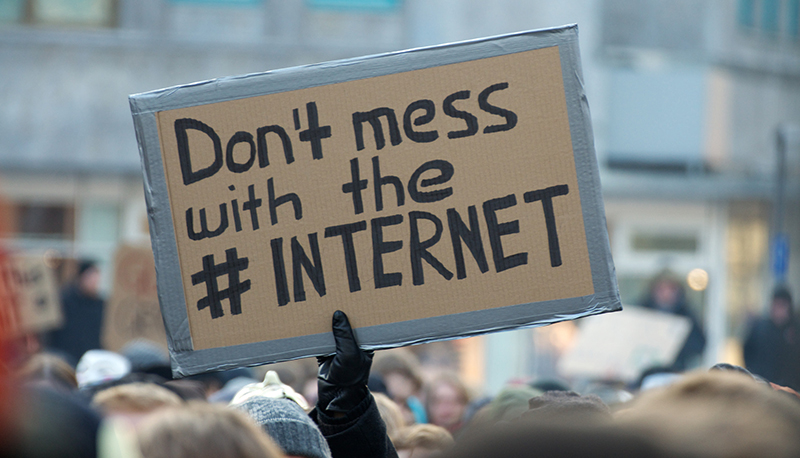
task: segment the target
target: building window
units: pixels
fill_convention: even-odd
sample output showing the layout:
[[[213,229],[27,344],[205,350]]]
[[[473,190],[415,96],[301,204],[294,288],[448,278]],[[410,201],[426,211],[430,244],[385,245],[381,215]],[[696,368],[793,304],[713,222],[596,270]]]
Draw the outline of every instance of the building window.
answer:
[[[74,207],[70,205],[27,203],[18,203],[10,208],[10,233],[18,237],[32,239],[50,239],[73,240],[75,231],[75,216]]]
[[[312,8],[333,9],[356,10],[381,11],[391,11],[396,9],[400,4],[400,0],[307,0],[307,4]]]
[[[762,0],[761,5],[761,29],[765,32],[771,34],[777,34],[779,30],[780,2],[779,0]]]
[[[737,13],[737,21],[739,25],[743,27],[750,28],[755,26],[755,0],[739,0],[738,4]]]
[[[0,5],[0,22],[7,23],[21,23],[41,25],[108,27],[116,25],[116,0],[1,0]]]
[[[739,26],[750,31],[757,32],[767,37],[773,37],[783,36],[792,39],[797,39],[800,33],[797,28],[800,21],[800,0],[738,0],[736,21]]]
[[[25,16],[25,4],[24,0],[4,0],[0,2],[0,23],[17,23],[22,22]]]
[[[649,233],[635,233],[632,238],[631,242],[631,246],[634,251],[645,252],[652,251],[671,252],[694,253],[698,251],[699,241],[696,235],[659,234]]]
[[[800,38],[800,32],[799,28],[800,18],[800,0],[789,0],[787,7],[787,34],[792,38],[796,39]]]

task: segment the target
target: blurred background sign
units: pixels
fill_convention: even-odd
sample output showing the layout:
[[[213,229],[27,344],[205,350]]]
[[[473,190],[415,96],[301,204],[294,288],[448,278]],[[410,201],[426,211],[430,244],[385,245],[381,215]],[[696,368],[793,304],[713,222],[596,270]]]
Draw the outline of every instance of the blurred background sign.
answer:
[[[610,314],[582,320],[574,346],[564,354],[559,363],[559,369],[562,375],[569,378],[578,378],[602,380],[634,382],[647,368],[671,366],[689,333],[691,326],[689,318],[645,309],[641,307],[624,305],[624,313]]]
[[[106,306],[102,336],[103,348],[117,352],[129,341],[138,338],[144,338],[157,343],[166,348],[166,336],[158,301],[154,257],[151,249],[147,246],[123,245],[117,250],[114,263],[115,273],[112,294]]]
[[[3,335],[8,337],[31,333],[39,333],[59,327],[62,322],[63,318],[57,283],[54,273],[45,263],[42,257],[29,256],[18,254],[4,257],[0,263],[0,282],[2,282],[0,298],[12,307],[3,307]]]

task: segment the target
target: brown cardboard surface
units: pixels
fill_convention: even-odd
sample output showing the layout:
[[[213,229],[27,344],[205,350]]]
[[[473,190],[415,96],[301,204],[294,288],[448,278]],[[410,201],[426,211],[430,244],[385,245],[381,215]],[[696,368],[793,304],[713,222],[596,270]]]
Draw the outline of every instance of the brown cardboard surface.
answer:
[[[345,310],[355,328],[534,302],[584,296],[594,293],[566,106],[558,47],[548,48],[312,88],[159,112],[156,116],[194,350],[329,332],[332,311]],[[215,174],[185,185],[179,157],[176,120],[193,119],[211,127],[219,138],[223,165]],[[426,250],[453,275],[447,280],[424,257],[421,261],[424,283],[415,285],[412,276],[411,229],[412,212],[426,212],[442,222],[440,239]],[[482,273],[471,251],[462,243],[466,277],[458,279],[447,209],[454,209],[468,227],[468,206],[475,208],[488,270]],[[418,188],[422,192],[451,189],[453,194],[434,202],[417,202],[409,195],[409,180],[418,168],[432,160],[451,163],[454,175],[446,182]],[[525,252],[528,262],[500,271],[493,258],[484,203],[513,195],[517,203],[495,211],[498,222],[509,233],[499,236],[505,258]],[[370,122],[362,123],[364,149],[357,148],[353,114],[383,107],[394,109],[401,142],[392,141],[385,116],[380,118],[386,144],[378,150]],[[373,258],[373,228],[378,217],[396,221],[383,227],[383,242],[403,242],[400,249],[382,254],[384,272],[402,274],[401,284],[376,288]],[[542,200],[525,201],[524,193],[566,185],[569,193],[551,199],[562,264],[553,266]],[[350,292],[342,236],[325,237],[327,227],[363,222],[365,229],[351,234],[361,290]],[[316,234],[326,293],[321,297],[301,263],[293,269],[292,240],[294,236],[309,259],[305,266],[316,264],[309,234]],[[211,165],[215,159],[213,141],[198,129],[186,129],[193,172]],[[275,132],[265,135],[269,164],[261,168],[257,152],[251,158],[248,133],[257,151],[259,127],[281,125],[291,143],[294,162],[286,162],[281,141]],[[409,127],[417,132],[436,131],[439,137],[429,142],[413,142],[404,128],[404,116],[410,103],[429,99],[436,108],[431,122],[413,124],[427,112],[422,108],[410,113]],[[308,103],[315,102],[320,126],[330,126],[330,135],[321,139],[321,158],[313,159],[311,141],[301,140],[309,124]],[[383,210],[377,211],[372,164],[378,157],[381,177],[397,176],[403,186],[404,204],[399,207],[393,183],[382,185]],[[200,210],[204,210],[209,231],[219,227],[222,203],[228,220],[227,230],[216,236],[193,240],[188,235],[187,210],[191,208],[195,233],[200,230]],[[279,306],[273,248],[281,238],[289,302]],[[362,193],[364,211],[356,214],[352,193],[343,193],[343,185],[352,182],[351,160],[357,159],[361,180],[369,181]],[[302,219],[296,220],[292,202],[276,206],[277,224],[271,224],[268,189],[271,179],[276,199],[293,192],[302,204]],[[489,92],[488,104],[515,113],[516,124],[508,130],[484,132],[487,127],[507,124],[507,118],[491,107],[481,108],[479,93],[501,82],[508,86]],[[242,312],[233,314],[228,275],[222,271],[238,271],[239,294]],[[434,222],[418,218],[419,239],[423,242],[436,235]],[[257,208],[258,230],[252,225],[253,212],[245,210],[250,185],[261,204]],[[470,116],[477,121],[477,133],[461,137],[447,133],[465,130]],[[299,301],[295,293],[296,269],[301,276],[306,298]],[[226,251],[236,248],[237,268],[225,268]],[[215,297],[213,281],[201,277],[211,264],[221,271],[208,276],[217,282]],[[420,174],[421,180],[436,178],[441,172],[437,168]],[[222,315],[214,318],[207,302],[221,307]],[[445,109],[447,96],[453,99],[449,116]]]
[[[105,309],[102,333],[102,341],[104,348],[117,352],[129,341],[136,338],[144,338],[159,344],[167,348],[166,336],[158,300],[154,257],[151,248],[129,245],[121,245],[116,252],[114,262],[114,276],[111,295]]]

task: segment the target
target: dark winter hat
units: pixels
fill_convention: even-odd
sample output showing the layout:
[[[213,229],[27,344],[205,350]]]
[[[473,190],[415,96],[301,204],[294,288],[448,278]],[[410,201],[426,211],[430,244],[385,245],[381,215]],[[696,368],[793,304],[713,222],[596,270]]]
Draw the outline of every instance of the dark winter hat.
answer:
[[[792,296],[790,290],[784,285],[778,285],[773,292],[773,300],[778,299],[786,300],[790,305],[792,302]]]
[[[169,356],[163,348],[154,342],[143,338],[136,338],[126,343],[123,347],[120,352],[123,356],[127,357],[131,364],[131,372],[137,372],[143,371],[158,366],[170,366]]]
[[[91,269],[96,267],[96,262],[92,260],[88,259],[83,259],[78,262],[78,276],[82,275],[87,271]]]
[[[285,398],[274,398],[262,396],[253,396],[240,403],[232,403],[231,407],[244,411],[259,424],[282,449],[288,455],[294,455],[311,458],[331,458],[331,452],[324,437],[314,422],[296,402]]]

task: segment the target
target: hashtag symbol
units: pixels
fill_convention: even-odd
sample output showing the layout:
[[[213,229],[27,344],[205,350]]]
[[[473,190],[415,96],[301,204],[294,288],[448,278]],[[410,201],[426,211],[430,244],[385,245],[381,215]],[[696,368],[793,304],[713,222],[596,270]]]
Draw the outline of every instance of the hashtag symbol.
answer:
[[[251,285],[250,279],[240,282],[239,273],[248,268],[249,260],[245,257],[239,259],[236,248],[226,249],[226,261],[215,265],[213,255],[204,256],[202,260],[203,270],[192,275],[191,279],[194,286],[205,282],[207,292],[207,296],[197,302],[198,311],[209,307],[212,319],[224,316],[221,300],[225,299],[229,300],[232,315],[241,314],[241,294],[249,290]],[[220,291],[218,285],[217,278],[226,274],[228,278],[228,287]]]

